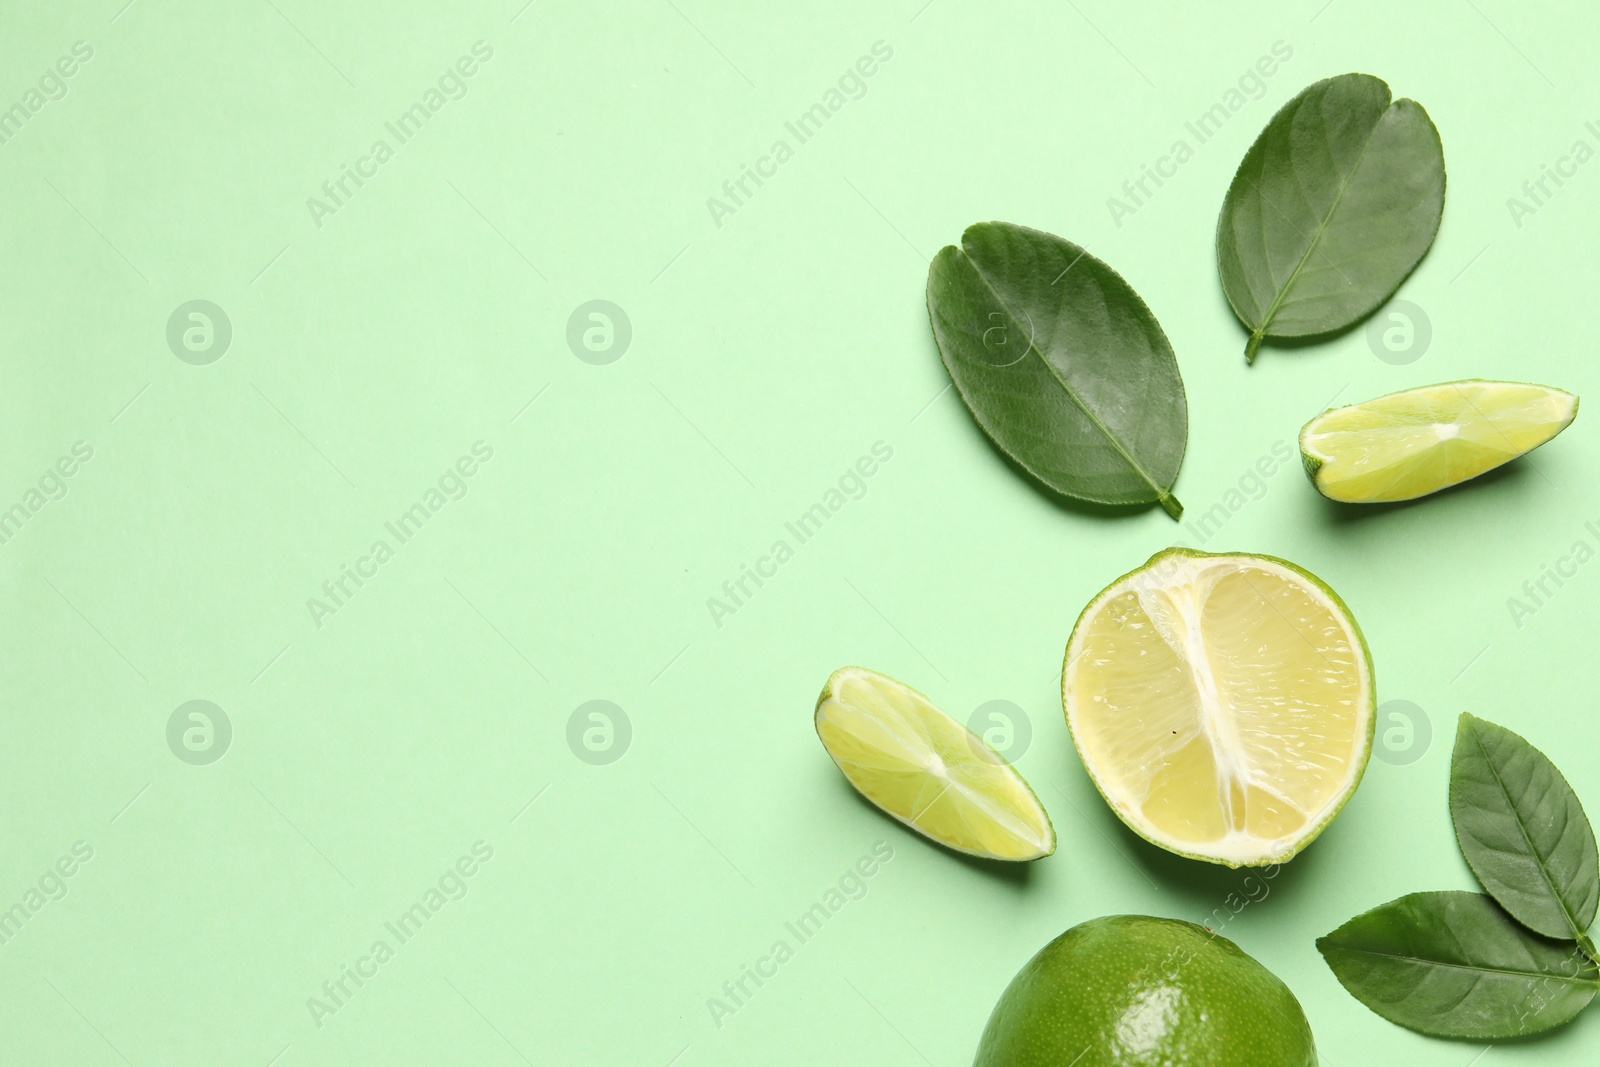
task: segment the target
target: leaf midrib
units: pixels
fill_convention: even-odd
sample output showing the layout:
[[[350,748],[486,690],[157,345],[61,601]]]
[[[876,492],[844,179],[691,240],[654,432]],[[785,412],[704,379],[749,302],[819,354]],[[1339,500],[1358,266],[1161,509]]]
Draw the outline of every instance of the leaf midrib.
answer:
[[[1550,890],[1560,910],[1575,938],[1583,936],[1586,931],[1578,925],[1575,915],[1569,909],[1563,892],[1557,886],[1529,834],[1516,804],[1499,773],[1498,769],[1483,744],[1481,732],[1475,727],[1471,731],[1472,740],[1482,756],[1497,786],[1506,800],[1513,819],[1541,876]]]
[[[1353,166],[1342,182],[1333,202],[1322,219],[1296,266],[1275,297],[1256,332],[1264,336],[1306,263],[1319,244],[1328,224],[1336,213],[1349,186],[1362,163],[1379,126],[1394,105],[1392,99],[1372,126]],[[1264,194],[1258,188],[1257,192],[1262,202],[1266,203]]]
[[[1403,961],[1409,963],[1486,974],[1493,974],[1523,978],[1547,979],[1569,984],[1579,988],[1600,989],[1600,978],[1589,980],[1543,971],[1526,971],[1469,963],[1455,963],[1398,953],[1333,944],[1331,948],[1340,951]]]
[[[1139,462],[1127,451],[1087,403],[1061,376],[1035,343],[1035,336],[1030,329],[1029,342],[1029,354],[1035,354],[1052,378],[1071,401],[1090,421],[1134,473],[1162,498],[1170,496],[1168,487],[1158,484]],[[1021,329],[1021,321],[1014,310],[998,292],[972,257],[963,248],[959,251],[968,262],[976,276],[1010,320],[1013,327]]]

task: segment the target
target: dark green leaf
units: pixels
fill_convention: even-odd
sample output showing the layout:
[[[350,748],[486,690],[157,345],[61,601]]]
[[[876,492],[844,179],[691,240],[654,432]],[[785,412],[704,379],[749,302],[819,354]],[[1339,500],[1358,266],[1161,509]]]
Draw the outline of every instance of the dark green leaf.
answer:
[[[1579,938],[1590,927],[1600,906],[1600,867],[1594,834],[1579,800],[1561,773],[1545,755],[1514,732],[1468,714],[1462,714],[1452,759],[1450,808],[1461,850],[1483,886],[1512,916],[1532,930],[1550,937]]]
[[[1356,917],[1316,943],[1342,985],[1371,1010],[1397,1024],[1434,1036],[1494,1040],[1537,1034],[1572,1020],[1600,991],[1600,970],[1571,943],[1543,939],[1520,926],[1486,895],[1461,892],[1431,892],[1404,896]]]
[[[964,232],[961,247],[947,246],[933,260],[926,290],[931,321],[945,366],[976,421],[1008,456],[1055,491],[1078,500],[1114,505],[1160,503],[1176,519],[1182,508],[1170,492],[1185,453],[1188,409],[1172,346],[1143,300],[1114,269],[1070,241],[1013,224],[994,222],[974,225]]]
[[[1251,360],[1263,337],[1290,338],[1328,333],[1360,320],[1389,298],[1424,255],[1437,233],[1444,201],[1445,173],[1440,137],[1422,106],[1406,98],[1392,102],[1389,87],[1377,77],[1353,73],[1317,82],[1292,99],[1276,114],[1246,154],[1226,196],[1218,224],[1217,251],[1222,284],[1230,304],[1251,335],[1245,354]]]

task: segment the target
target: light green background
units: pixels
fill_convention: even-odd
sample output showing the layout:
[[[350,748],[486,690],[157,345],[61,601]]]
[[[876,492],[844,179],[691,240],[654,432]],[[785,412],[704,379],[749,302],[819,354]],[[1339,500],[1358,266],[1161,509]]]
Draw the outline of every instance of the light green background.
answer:
[[[1108,519],[1057,503],[1009,469],[948,390],[922,305],[926,258],[975,220],[1010,219],[1075,239],[1122,271],[1162,320],[1186,378],[1192,436],[1176,492],[1198,518],[1324,404],[1462,376],[1522,378],[1595,393],[1593,233],[1600,222],[1600,162],[1516,225],[1506,200],[1594,131],[1598,16],[1578,5],[1347,0],[1222,5],[934,1],[720,4],[704,0],[368,4],[105,2],[9,6],[0,43],[0,106],[11,106],[80,39],[94,55],[0,150],[0,509],[19,502],[78,440],[94,454],[1,548],[0,909],[19,902],[78,840],[94,853],[0,950],[0,1059],[13,1064],[679,1064],[967,1064],[994,1000],[1019,965],[1062,929],[1109,912],[1205,919],[1242,887],[1243,875],[1168,858],[1126,833],[1088,784],[1060,719],[1058,661],[1075,613],[1105,582],[1191,532],[1154,509]],[[1444,797],[1455,717],[1467,709],[1524,732],[1600,807],[1593,689],[1600,564],[1586,565],[1518,628],[1506,601],[1599,523],[1594,422],[1584,418],[1530,462],[1420,505],[1358,513],[1323,503],[1290,464],[1203,545],[1281,554],[1325,577],[1356,611],[1375,655],[1380,694],[1424,709],[1433,743],[1409,765],[1376,760],[1343,818],[1222,929],[1287,981],[1306,1006],[1327,1065],[1573,1063],[1600,1047],[1600,1011],[1546,1041],[1493,1048],[1424,1039],[1379,1020],[1341,990],[1311,942],[1355,913],[1411,890],[1473,887],[1452,838]],[[1431,322],[1431,345],[1406,366],[1377,359],[1362,330],[1246,364],[1213,268],[1213,222],[1236,163],[1273,110],[1311,80],[1368,70],[1426,105],[1445,141],[1449,198],[1436,246],[1401,291]],[[907,834],[854,797],[814,739],[811,704],[830,670],[864,663],[918,686],[960,717],[993,699],[1024,709],[1033,741],[1019,761],[1060,831],[1056,855],[1018,873],[964,861]],[[1281,39],[1294,55],[1136,214],[1115,225],[1105,204]],[[494,54],[445,107],[319,228],[306,205],[479,40]],[[718,227],[706,204],[880,40],[894,54],[814,138]],[[715,1022],[707,1005],[880,840],[894,858],[735,1014]],[[706,604],[880,440],[894,456],[733,615],[715,622]],[[479,440],[494,456],[320,628],[306,606]],[[494,856],[320,1028],[307,1005],[480,840]],[[592,298],[625,308],[634,336],[620,361],[592,366],[568,349],[567,318]],[[196,367],[168,349],[167,317],[193,298],[216,302],[234,330],[223,359]],[[194,698],[224,708],[234,735],[221,760],[194,767],[167,747],[168,716]],[[625,709],[633,736],[620,760],[594,766],[568,748],[568,717],[595,698]]]

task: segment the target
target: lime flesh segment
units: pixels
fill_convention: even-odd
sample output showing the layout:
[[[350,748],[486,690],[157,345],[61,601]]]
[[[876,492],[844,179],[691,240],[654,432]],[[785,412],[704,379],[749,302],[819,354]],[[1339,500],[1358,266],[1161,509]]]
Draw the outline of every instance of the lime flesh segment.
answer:
[[[850,783],[868,800],[906,825],[937,842],[964,853],[1000,860],[1031,860],[1049,855],[1055,850],[1055,834],[1041,803],[1021,776],[983,740],[936,707],[920,693],[885,675],[861,667],[844,667],[832,674],[818,701],[814,723],[823,745]]]
[[[1353,618],[1338,597],[1315,577],[1281,559],[1247,554],[1213,555],[1172,548],[1108,587],[1086,607],[1069,640],[1063,678],[1063,701],[1070,730],[1088,773],[1115,813],[1135,832],[1168,851],[1235,867],[1284,862],[1316,837],[1354,792],[1368,761],[1374,724],[1374,692],[1370,656]]]
[[[1579,398],[1558,389],[1523,383],[1470,380],[1427,386],[1328,411],[1310,421],[1302,430],[1300,444],[1303,461],[1316,489],[1333,500],[1360,503],[1390,502],[1414,499],[1466,481],[1515,459],[1555,437],[1575,419]]]

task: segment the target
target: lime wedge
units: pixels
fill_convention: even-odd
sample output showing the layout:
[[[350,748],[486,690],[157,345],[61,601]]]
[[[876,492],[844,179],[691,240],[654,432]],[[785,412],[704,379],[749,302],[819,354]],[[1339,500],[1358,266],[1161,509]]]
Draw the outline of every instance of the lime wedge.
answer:
[[[1354,620],[1339,597],[1310,573],[1275,557],[1169,549],[1106,588],[1083,611],[1069,639],[1063,675],[1063,700],[1069,729],[1089,775],[1112,809],[1137,834],[1173,853],[1235,867],[1280,863],[1293,857],[1325,828],[1356,789],[1368,761],[1375,719],[1373,678],[1369,652]]]
[[[911,828],[941,844],[967,854],[1001,860],[1032,860],[1052,854],[1056,838],[1046,812],[1024,779],[982,739],[932,704],[924,695],[885,675],[859,667],[845,667],[833,672],[820,696],[815,713],[815,726],[825,748],[852,785],[872,803]]]
[[[1427,386],[1324,412],[1305,425],[1299,439],[1303,462],[1317,490],[1333,500],[1361,503],[1388,502],[1414,499],[1466,481],[1535,449],[1563,431],[1575,418],[1579,398],[1560,390],[1538,385],[1496,381],[1470,380]]]

